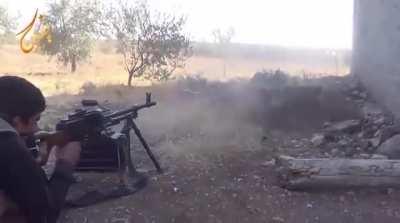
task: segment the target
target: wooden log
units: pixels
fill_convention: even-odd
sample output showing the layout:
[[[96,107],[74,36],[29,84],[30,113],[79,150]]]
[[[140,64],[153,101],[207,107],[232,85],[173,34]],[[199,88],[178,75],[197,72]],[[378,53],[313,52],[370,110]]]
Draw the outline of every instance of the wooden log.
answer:
[[[309,189],[313,188],[317,189],[334,188],[361,187],[383,187],[400,188],[400,160],[354,159],[298,159],[286,156],[280,156],[276,162],[278,178],[281,186],[290,189]]]

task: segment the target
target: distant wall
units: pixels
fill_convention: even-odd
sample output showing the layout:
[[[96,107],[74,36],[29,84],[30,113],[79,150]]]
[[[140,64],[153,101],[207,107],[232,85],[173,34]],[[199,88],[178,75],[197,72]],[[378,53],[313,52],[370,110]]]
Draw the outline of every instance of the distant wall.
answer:
[[[357,74],[376,99],[384,105],[390,110],[400,119],[400,0],[355,0],[354,9],[354,35],[352,67],[352,73]]]

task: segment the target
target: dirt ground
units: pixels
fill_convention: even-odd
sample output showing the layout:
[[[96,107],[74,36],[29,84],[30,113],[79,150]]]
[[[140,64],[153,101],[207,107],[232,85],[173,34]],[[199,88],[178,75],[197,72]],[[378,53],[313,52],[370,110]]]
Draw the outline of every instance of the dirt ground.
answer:
[[[260,88],[250,83],[212,83],[202,80],[187,80],[169,85],[144,88],[107,87],[100,89],[88,89],[83,95],[73,96],[64,95],[49,98],[49,107],[43,121],[44,125],[51,125],[59,118],[62,112],[70,110],[83,98],[97,98],[115,108],[121,108],[130,103],[142,103],[145,91],[151,91],[158,105],[140,113],[138,124],[165,170],[164,174],[157,174],[141,148],[136,145],[134,156],[136,166],[147,173],[150,180],[147,187],[133,195],[85,208],[64,210],[61,222],[94,222],[98,223],[115,222],[139,222],[143,223],[170,222],[184,223],[193,222],[325,222],[329,223],[346,222],[400,222],[400,193],[395,189],[388,188],[374,189],[354,189],[331,191],[289,191],[279,187],[271,160],[277,155],[284,154],[307,157],[319,156],[321,149],[313,147],[310,141],[311,134],[318,131],[325,121],[338,121],[357,116],[357,109],[345,103],[342,97],[328,90],[316,94],[305,90],[304,98],[296,89],[283,94],[267,89]],[[72,188],[84,188],[112,182],[112,174],[84,174],[81,181]],[[335,83],[339,80],[335,79],[325,83]]]

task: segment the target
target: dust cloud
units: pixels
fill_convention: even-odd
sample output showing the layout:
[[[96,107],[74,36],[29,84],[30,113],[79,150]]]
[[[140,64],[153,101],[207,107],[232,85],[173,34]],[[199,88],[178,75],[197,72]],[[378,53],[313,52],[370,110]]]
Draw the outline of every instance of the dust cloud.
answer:
[[[153,98],[158,104],[154,107],[139,112],[138,124],[146,138],[152,147],[156,146],[162,151],[167,151],[179,154],[190,152],[205,152],[228,151],[233,149],[244,150],[253,150],[266,148],[265,143],[272,139],[274,134],[281,132],[285,134],[294,133],[305,134],[323,126],[324,121],[337,121],[351,119],[358,115],[352,104],[347,101],[334,86],[337,78],[333,77],[316,78],[307,80],[290,76],[282,72],[260,72],[249,80],[232,80],[227,82],[213,81],[198,77],[189,77],[149,87],[140,87],[110,86],[88,89],[79,96],[60,95],[49,98],[49,108],[45,117],[51,117],[51,111],[61,111],[72,110],[82,98],[97,99],[101,103],[113,109],[121,109],[133,104],[139,104],[144,102],[145,92],[152,92]],[[62,110],[57,102],[61,96],[68,106],[64,104]],[[53,121],[57,119],[58,115],[53,115]]]

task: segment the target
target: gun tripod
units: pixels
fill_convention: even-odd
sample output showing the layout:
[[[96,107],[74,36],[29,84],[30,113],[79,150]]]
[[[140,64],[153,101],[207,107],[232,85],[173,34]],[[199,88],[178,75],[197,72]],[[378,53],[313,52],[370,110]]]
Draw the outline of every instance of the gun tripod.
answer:
[[[68,201],[67,204],[70,207],[82,207],[92,205],[112,199],[114,199],[133,194],[146,186],[147,182],[147,177],[136,170],[131,157],[131,132],[132,130],[140,141],[150,159],[159,173],[163,172],[160,165],[153,154],[132,117],[132,118],[127,118],[121,131],[113,133],[110,138],[115,142],[119,152],[118,154],[122,153],[121,162],[119,169],[119,178],[120,184],[118,187],[105,190],[97,190],[87,193],[81,197],[72,201]]]
[[[138,116],[138,111],[145,108],[149,108],[157,104],[151,100],[151,93],[146,93],[146,100],[144,104],[134,105],[127,109],[116,111],[100,106],[96,100],[82,100],[83,109],[78,109],[73,113],[68,115],[68,118],[60,121],[55,128],[59,131],[69,131],[76,134],[77,138],[81,139],[82,147],[81,158],[76,170],[101,171],[119,171],[120,186],[116,189],[112,189],[105,192],[95,191],[79,199],[75,202],[75,206],[85,206],[113,198],[116,198],[134,193],[146,185],[147,179],[143,174],[137,171],[133,163],[131,155],[131,136],[132,130],[139,140],[159,173],[162,173],[162,169],[134,121]],[[123,122],[122,131],[113,131],[112,126],[118,125]]]
[[[140,141],[148,156],[151,160],[159,173],[162,173],[162,169],[160,165],[152,152],[149,147],[146,141],[142,135],[139,128],[137,126],[133,120],[133,117],[127,119],[121,131],[122,135],[120,136],[125,136],[122,140],[122,146],[124,153],[125,159],[126,159],[124,163],[127,166],[129,175],[132,176],[136,174],[137,173],[132,161],[131,154],[131,130],[132,130]]]

